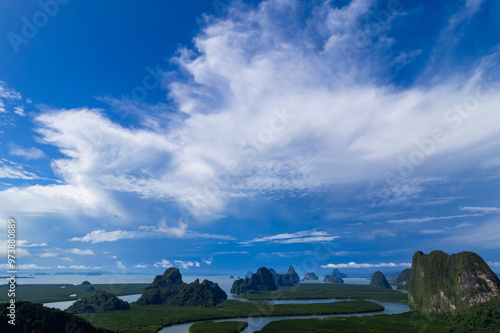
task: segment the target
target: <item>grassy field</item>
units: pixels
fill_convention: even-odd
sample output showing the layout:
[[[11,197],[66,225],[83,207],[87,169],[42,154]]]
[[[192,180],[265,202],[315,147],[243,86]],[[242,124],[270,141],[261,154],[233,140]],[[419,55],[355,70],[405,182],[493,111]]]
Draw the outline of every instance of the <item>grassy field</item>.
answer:
[[[139,294],[150,284],[98,284],[92,285],[95,289],[94,291],[86,291],[91,285],[53,284],[28,284],[26,285],[17,285],[16,292],[16,300],[30,301],[36,303],[42,303],[64,301],[75,300],[92,296],[99,290],[105,290],[116,296],[135,294]],[[9,302],[10,299],[7,294],[8,286],[6,285],[0,285],[0,302]],[[69,295],[76,294],[73,298]]]
[[[129,333],[135,332],[152,333],[165,326],[195,321],[202,321],[218,319],[226,319],[242,317],[310,315],[345,314],[383,311],[383,307],[376,303],[364,301],[353,301],[313,304],[295,304],[267,305],[250,302],[230,301],[223,302],[220,306],[207,308],[199,307],[180,307],[164,305],[137,305],[132,302],[130,310],[101,312],[96,314],[82,314],[81,317],[91,322],[94,326]]]
[[[208,321],[204,321],[206,322],[201,322],[193,324],[189,329],[189,333],[239,333],[245,329],[249,324],[245,322],[231,321],[220,322]]]
[[[403,332],[408,333],[441,333],[448,332],[447,328],[448,322],[445,318],[429,316],[416,311],[392,315],[379,315],[359,317],[344,317],[320,319],[303,319],[283,320],[271,322],[258,332],[263,333],[301,333],[305,332],[312,333],[326,333],[330,332],[355,333],[365,332],[376,333],[399,333]]]
[[[397,290],[383,290],[365,285],[331,284],[306,283],[302,283],[292,287],[280,287],[279,290],[270,292],[250,293],[243,294],[242,297],[249,300],[287,300],[310,299],[365,299],[396,303],[407,304],[408,300],[408,294]]]

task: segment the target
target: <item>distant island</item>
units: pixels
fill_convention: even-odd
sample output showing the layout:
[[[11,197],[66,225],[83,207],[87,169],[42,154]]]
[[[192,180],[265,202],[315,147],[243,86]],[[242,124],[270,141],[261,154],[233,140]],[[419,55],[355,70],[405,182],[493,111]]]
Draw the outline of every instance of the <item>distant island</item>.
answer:
[[[200,283],[198,279],[193,282],[188,284],[182,281],[182,276],[178,268],[173,267],[166,270],[163,275],[157,275],[154,280],[144,291],[136,303],[140,305],[150,305],[157,304],[181,306],[199,306],[206,307],[213,306],[227,299],[227,295],[217,284],[207,280]]]
[[[251,291],[272,291],[278,289],[275,280],[272,273],[265,267],[262,267],[257,270],[257,273],[252,274],[250,278],[235,280],[230,291],[233,294],[239,295]]]

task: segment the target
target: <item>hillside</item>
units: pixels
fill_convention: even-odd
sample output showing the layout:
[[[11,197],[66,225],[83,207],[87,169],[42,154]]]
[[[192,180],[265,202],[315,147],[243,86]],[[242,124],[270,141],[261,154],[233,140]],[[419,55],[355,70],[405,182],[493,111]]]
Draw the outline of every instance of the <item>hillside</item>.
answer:
[[[427,255],[419,251],[414,254],[413,258],[409,289],[409,303],[414,308],[426,312],[442,312],[447,313],[457,310],[465,310],[490,300],[499,295],[500,281],[480,256],[472,252],[462,252],[451,256],[441,251],[433,251]]]
[[[144,291],[136,303],[141,305],[158,304],[182,306],[202,306],[204,307],[213,306],[227,299],[227,295],[217,284],[207,280],[200,283],[198,279],[189,284],[183,282],[181,274],[177,268],[172,267],[166,270],[163,275],[157,275],[152,283]]]

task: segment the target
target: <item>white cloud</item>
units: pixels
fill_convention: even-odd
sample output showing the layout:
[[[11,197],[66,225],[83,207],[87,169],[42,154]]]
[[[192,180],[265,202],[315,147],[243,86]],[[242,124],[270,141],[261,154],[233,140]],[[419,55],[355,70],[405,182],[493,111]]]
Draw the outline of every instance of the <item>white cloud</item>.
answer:
[[[159,262],[154,263],[154,267],[158,267],[167,268],[173,267],[172,263],[169,260],[163,259]]]
[[[8,241],[6,240],[0,240],[0,257],[3,258],[7,258],[8,254]],[[32,256],[30,252],[22,248],[17,246],[17,244],[16,243],[15,256],[19,258],[21,257],[30,256]]]
[[[26,116],[24,112],[24,108],[20,106],[16,106],[15,108],[14,106],[14,110],[13,112],[18,115],[22,117],[25,117]]]
[[[74,260],[72,258],[68,257],[63,257],[60,259],[68,262],[74,262]]]
[[[500,262],[491,262],[490,260],[487,264],[491,267],[500,267]]]
[[[225,255],[238,254],[242,254],[247,255],[250,253],[247,251],[222,251],[220,252],[214,252],[213,254],[214,256],[219,255]]]
[[[39,257],[45,258],[58,256],[58,254],[56,253],[45,252],[45,253],[38,254]]]
[[[82,237],[74,237],[69,240],[72,241],[77,241],[94,243],[107,242],[112,242],[120,240],[131,239],[158,238],[193,238],[216,239],[234,240],[234,237],[225,235],[204,234],[188,230],[188,226],[180,220],[176,226],[168,226],[164,220],[156,226],[142,226],[137,230],[130,231],[118,230],[110,231],[96,230]]]
[[[35,174],[27,171],[23,169],[23,167],[15,164],[9,165],[5,165],[3,161],[0,161],[0,180],[1,178],[8,179],[21,179],[30,180],[41,179]],[[0,198],[2,192],[6,192],[5,191],[0,192]]]
[[[25,240],[17,240],[16,242],[16,246],[21,247],[45,247],[48,245],[45,243],[33,243],[29,241]]]
[[[468,211],[480,213],[484,214],[495,213],[500,213],[500,208],[496,207],[474,207],[469,206],[465,207],[460,207],[460,209],[464,211]]]
[[[51,267],[41,266],[39,266],[35,264],[19,264],[21,265],[16,265],[16,268],[19,270],[25,270],[42,269],[51,269]],[[0,269],[6,269],[4,270],[10,269],[9,265],[7,264],[0,264]]]
[[[209,258],[203,258],[203,262],[208,265],[211,265],[213,262],[213,258],[211,257]]]
[[[338,268],[336,269],[345,268],[375,268],[394,267],[411,267],[411,263],[402,263],[398,264],[392,263],[380,263],[376,264],[364,263],[360,263],[360,264],[353,262],[349,262],[351,263],[333,264],[332,263],[325,265],[321,265],[322,268]]]
[[[101,266],[93,266],[95,267],[80,265],[72,265],[68,266],[58,265],[57,268],[60,269],[75,269],[79,270],[88,269],[100,269],[103,267]]]
[[[83,249],[73,248],[71,249],[69,249],[68,252],[69,252],[76,255],[95,255],[95,254],[92,250],[88,249],[82,250]]]
[[[38,159],[46,157],[44,153],[39,149],[34,147],[29,148],[25,148],[19,147],[15,145],[10,146],[10,155],[15,156],[20,156],[25,158],[29,160],[36,159]]]
[[[5,82],[1,81],[0,82],[0,113],[5,113],[5,104],[4,99],[8,101],[13,101],[18,100],[22,98],[20,93],[12,89],[8,88],[7,87]]]
[[[147,268],[147,265],[142,264],[138,264],[133,267],[135,268]]]
[[[414,218],[391,220],[387,221],[390,223],[398,224],[405,223],[420,223],[432,221],[437,220],[443,220],[460,218],[471,217],[483,216],[485,214],[471,214],[467,215],[446,216],[438,217],[430,217]]]
[[[270,242],[286,244],[299,243],[305,243],[328,242],[341,237],[339,236],[332,236],[324,231],[319,231],[315,229],[311,231],[304,231],[293,233],[286,233],[263,237],[259,238],[255,238],[252,240],[244,242],[239,242],[242,244],[246,244],[264,242]]]
[[[364,240],[373,240],[377,238],[386,237],[396,237],[396,235],[395,233],[388,230],[382,229],[375,229],[377,230],[373,230],[366,234],[361,234],[359,237]]]
[[[442,76],[439,82],[432,81],[410,87],[387,84],[377,76],[386,71],[387,49],[394,40],[383,31],[375,38],[371,38],[360,52],[346,57],[344,46],[353,44],[359,32],[359,26],[370,14],[370,2],[357,0],[339,9],[324,1],[313,10],[307,24],[299,24],[294,20],[304,12],[301,1],[265,1],[247,12],[231,11],[227,18],[207,21],[203,31],[194,38],[195,50],[180,49],[175,60],[186,78],[168,80],[169,96],[182,113],[177,119],[149,116],[149,124],[126,128],[108,119],[97,109],[52,110],[36,118],[42,142],[56,147],[65,156],[53,162],[54,171],[61,179],[62,185],[15,188],[0,192],[0,201],[17,212],[108,214],[126,216],[127,207],[118,208],[111,193],[122,192],[135,197],[175,202],[186,208],[198,219],[215,219],[223,216],[228,203],[234,199],[287,191],[305,195],[326,190],[337,185],[384,182],[385,171],[398,169],[401,157],[407,159],[437,129],[441,129],[447,139],[433,145],[425,159],[432,157],[433,163],[423,163],[417,168],[422,177],[477,168],[476,160],[485,160],[494,168],[499,162],[491,158],[499,151],[498,131],[500,95],[497,83],[489,70],[496,67],[497,53],[474,63],[475,71]],[[392,197],[381,194],[383,204],[393,204],[419,197],[429,183],[414,184],[391,188]],[[469,99],[478,100],[478,107],[470,111],[465,110],[466,119],[449,109],[456,105],[464,105]],[[480,1],[468,1],[467,12],[475,13]],[[303,242],[329,241],[328,236],[315,236]]]
[[[123,261],[117,261],[116,263],[116,267],[119,269],[126,269],[126,266],[121,262]]]
[[[175,265],[179,266],[185,269],[187,269],[194,266],[196,264],[192,261],[186,261],[178,260],[174,260]],[[196,267],[199,267],[199,263],[198,266]]]

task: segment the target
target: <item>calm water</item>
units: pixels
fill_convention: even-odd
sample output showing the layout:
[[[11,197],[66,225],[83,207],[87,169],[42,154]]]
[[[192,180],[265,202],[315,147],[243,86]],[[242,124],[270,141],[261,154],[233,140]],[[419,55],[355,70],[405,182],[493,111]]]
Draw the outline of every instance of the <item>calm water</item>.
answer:
[[[151,283],[156,275],[103,275],[97,276],[75,275],[42,275],[31,278],[18,278],[19,288],[22,288],[22,284],[80,284],[84,281],[88,281],[93,284],[106,284],[135,283]],[[406,312],[410,310],[407,305],[373,301],[384,306],[386,309],[382,312],[364,314],[342,315],[304,316],[291,316],[259,318],[246,318],[228,319],[248,322],[249,326],[242,332],[249,333],[257,331],[272,321],[287,319],[300,319],[337,317],[346,316],[362,316],[380,314],[393,314]],[[230,279],[226,276],[191,276],[187,275],[183,277],[183,281],[189,283],[199,278],[201,282],[204,278],[217,283],[228,295],[228,299],[232,299],[242,301],[246,300],[233,296],[229,292],[235,279]],[[301,304],[324,303],[337,302],[342,300],[324,299],[318,300],[285,300],[265,301],[265,303],[272,304]],[[188,323],[164,328],[158,332],[165,333],[187,333],[189,328],[194,323]],[[65,310],[76,301],[69,301],[44,303],[44,306]],[[344,278],[346,284],[368,285],[370,282],[370,278]],[[128,302],[135,302],[141,295],[139,294],[118,296],[121,299]],[[307,281],[306,283],[324,283],[321,281]],[[228,321],[226,320],[216,320],[219,321]]]
[[[316,318],[321,319],[333,317],[369,316],[380,314],[396,314],[410,311],[409,306],[401,304],[391,303],[385,302],[371,301],[382,305],[386,309],[382,312],[378,312],[358,314],[340,315],[321,315],[299,316],[264,317],[258,318],[236,318],[220,320],[215,320],[216,322],[229,321],[243,321],[248,323],[250,325],[241,333],[252,333],[261,329],[270,322],[279,320],[292,319],[309,319]],[[189,327],[194,323],[187,323],[163,328],[157,333],[188,333]],[[303,301],[291,300],[287,301],[278,301],[281,303],[274,303],[277,304],[294,304],[303,303]],[[339,300],[318,300],[312,301],[309,303],[320,303],[335,302]]]

